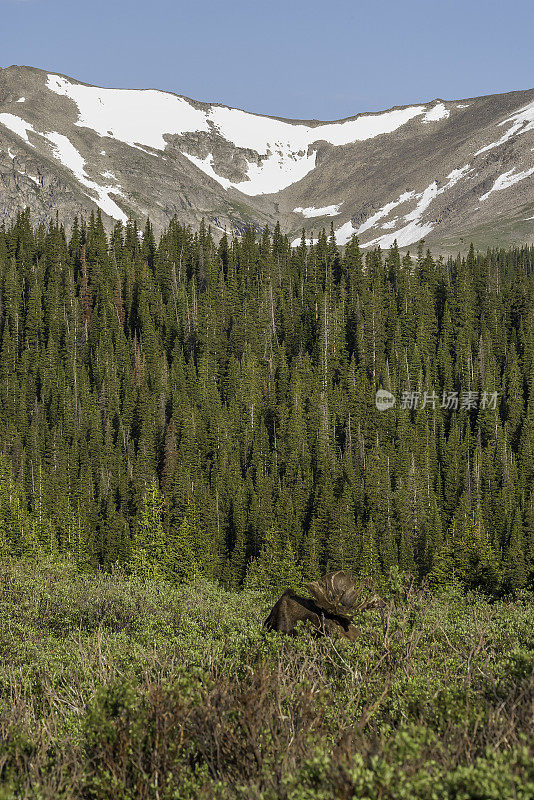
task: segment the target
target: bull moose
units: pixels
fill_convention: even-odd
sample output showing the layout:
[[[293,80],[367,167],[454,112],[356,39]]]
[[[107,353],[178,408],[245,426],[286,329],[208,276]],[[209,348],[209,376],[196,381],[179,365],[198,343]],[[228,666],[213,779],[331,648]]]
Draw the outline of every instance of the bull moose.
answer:
[[[345,571],[330,572],[320,579],[305,585],[313,598],[300,596],[290,589],[286,590],[277,602],[264,623],[265,628],[294,636],[298,621],[309,622],[316,633],[320,635],[333,635],[355,641],[358,632],[352,622],[355,613],[378,605],[377,596],[365,594],[369,585],[363,581],[357,586],[353,577]]]

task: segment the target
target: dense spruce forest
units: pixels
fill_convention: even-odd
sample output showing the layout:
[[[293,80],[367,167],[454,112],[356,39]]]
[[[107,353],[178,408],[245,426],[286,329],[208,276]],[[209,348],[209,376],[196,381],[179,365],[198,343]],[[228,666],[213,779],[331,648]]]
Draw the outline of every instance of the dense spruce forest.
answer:
[[[435,259],[421,244],[416,254],[360,250],[356,237],[340,253],[333,235],[323,231],[314,244],[292,248],[278,229],[258,235],[251,228],[239,239],[223,235],[218,243],[205,225],[196,233],[174,220],[157,243],[151,226],[117,225],[109,238],[98,214],[85,223],[75,219],[69,237],[58,224],[33,230],[25,212],[0,232],[0,555],[31,558],[49,555],[72,559],[82,571],[119,565],[136,576],[182,582],[199,577],[220,581],[229,588],[272,588],[316,577],[327,570],[344,568],[379,579],[393,568],[424,578],[433,588],[450,582],[499,594],[533,586],[534,568],[534,247]],[[379,410],[374,401],[378,388],[396,396],[394,408]]]

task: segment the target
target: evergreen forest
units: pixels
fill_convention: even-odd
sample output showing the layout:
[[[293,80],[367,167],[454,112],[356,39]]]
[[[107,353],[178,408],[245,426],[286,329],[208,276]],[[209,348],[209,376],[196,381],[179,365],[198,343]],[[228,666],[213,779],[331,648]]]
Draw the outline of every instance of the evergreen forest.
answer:
[[[361,250],[356,237],[340,252],[332,232],[322,231],[314,243],[292,247],[278,228],[215,240],[207,225],[196,232],[174,220],[157,241],[152,226],[117,225],[109,236],[98,213],[85,222],[75,219],[68,234],[59,224],[33,229],[26,212],[0,230],[0,555],[23,559],[67,558],[82,572],[120,568],[135,577],[181,583],[197,579],[219,582],[228,589],[274,589],[311,579],[341,567],[381,582],[392,570],[410,574],[434,588],[449,584],[499,595],[534,586],[534,247],[463,253],[454,258],[434,257],[421,243],[414,254]],[[389,391],[397,400],[392,408],[377,408],[376,391]]]

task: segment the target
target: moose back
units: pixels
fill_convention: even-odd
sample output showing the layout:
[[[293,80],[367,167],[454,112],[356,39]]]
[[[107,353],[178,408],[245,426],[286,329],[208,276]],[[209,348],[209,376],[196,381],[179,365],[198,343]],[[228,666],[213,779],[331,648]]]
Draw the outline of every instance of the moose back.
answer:
[[[294,635],[298,621],[304,623],[308,622],[318,635],[334,635],[354,641],[357,636],[357,630],[353,624],[354,613],[376,606],[378,599],[375,595],[366,597],[367,583],[363,582],[356,586],[354,579],[350,574],[339,571],[329,573],[322,578],[305,586],[313,598],[302,597],[288,588],[276,603],[263,625],[268,629],[287,634]]]

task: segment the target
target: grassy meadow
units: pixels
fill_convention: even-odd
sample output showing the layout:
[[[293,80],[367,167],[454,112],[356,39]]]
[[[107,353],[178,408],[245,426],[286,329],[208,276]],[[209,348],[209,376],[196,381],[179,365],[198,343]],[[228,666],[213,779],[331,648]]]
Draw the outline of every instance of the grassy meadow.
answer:
[[[254,592],[235,593],[205,582],[179,587],[164,583],[146,583],[120,573],[80,575],[71,564],[4,562],[0,567],[0,798],[172,800],[351,800],[533,799],[534,795],[534,607],[526,593],[510,601],[494,601],[453,591],[435,596],[395,575],[383,590],[383,608],[364,613],[355,621],[362,635],[354,642],[313,638],[305,629],[296,639],[262,632],[262,622],[273,598]]]

